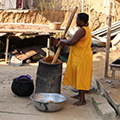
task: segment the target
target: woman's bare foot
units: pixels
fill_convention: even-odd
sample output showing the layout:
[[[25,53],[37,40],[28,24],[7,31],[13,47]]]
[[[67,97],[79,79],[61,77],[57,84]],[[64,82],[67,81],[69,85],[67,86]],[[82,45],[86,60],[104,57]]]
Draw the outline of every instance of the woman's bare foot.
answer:
[[[75,103],[74,104],[74,105],[79,106],[85,105],[86,103],[86,101],[79,101]]]
[[[80,99],[80,96],[78,95],[73,95],[75,96],[71,96],[71,98]]]

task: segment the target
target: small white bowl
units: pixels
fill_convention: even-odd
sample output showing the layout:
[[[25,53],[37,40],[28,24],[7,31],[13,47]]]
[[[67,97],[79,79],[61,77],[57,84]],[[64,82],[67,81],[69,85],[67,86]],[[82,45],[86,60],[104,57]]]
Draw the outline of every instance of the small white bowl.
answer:
[[[49,29],[58,30],[59,30],[61,26],[61,22],[52,22],[50,23],[49,24]]]

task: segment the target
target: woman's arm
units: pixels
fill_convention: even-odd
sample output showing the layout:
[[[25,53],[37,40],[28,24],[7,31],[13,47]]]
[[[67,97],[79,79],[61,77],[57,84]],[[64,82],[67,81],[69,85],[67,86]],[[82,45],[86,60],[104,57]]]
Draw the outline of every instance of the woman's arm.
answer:
[[[79,28],[76,32],[71,39],[64,40],[66,39],[61,39],[56,46],[57,47],[62,44],[65,44],[70,46],[76,44],[79,40],[85,36],[86,32],[84,28]]]

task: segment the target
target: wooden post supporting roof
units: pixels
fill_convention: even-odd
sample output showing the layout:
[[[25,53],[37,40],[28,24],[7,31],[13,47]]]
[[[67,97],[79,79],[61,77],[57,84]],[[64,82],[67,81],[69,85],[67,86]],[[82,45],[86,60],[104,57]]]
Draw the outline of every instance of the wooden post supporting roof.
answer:
[[[111,6],[111,0],[109,0],[109,9],[108,22],[108,26],[107,39],[106,50],[105,63],[104,73],[104,77],[107,77],[108,76],[108,72],[109,58],[109,52],[110,46],[111,32],[111,10],[112,6],[111,8],[112,4]]]
[[[84,0],[82,0],[82,7],[81,12],[85,11],[83,10],[84,8]]]

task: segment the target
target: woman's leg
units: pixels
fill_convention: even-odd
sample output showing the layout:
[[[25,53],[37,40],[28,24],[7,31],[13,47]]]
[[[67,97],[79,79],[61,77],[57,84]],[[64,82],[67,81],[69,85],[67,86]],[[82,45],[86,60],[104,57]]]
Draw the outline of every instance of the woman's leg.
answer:
[[[73,104],[78,106],[82,105],[85,105],[86,104],[85,95],[85,91],[84,90],[80,90],[79,92],[80,96],[80,100],[77,102]]]
[[[79,93],[77,95],[71,96],[71,98],[80,99],[81,97],[81,91],[79,89]]]

